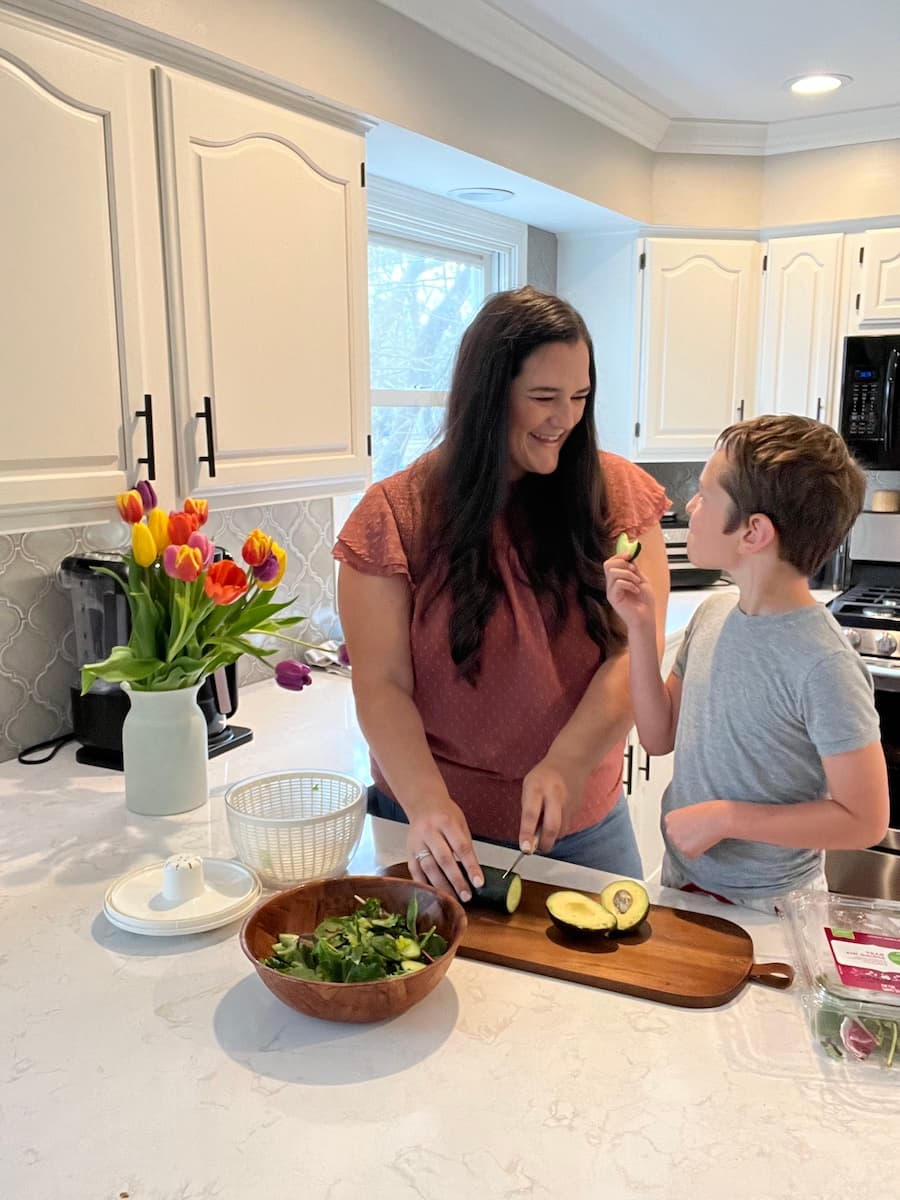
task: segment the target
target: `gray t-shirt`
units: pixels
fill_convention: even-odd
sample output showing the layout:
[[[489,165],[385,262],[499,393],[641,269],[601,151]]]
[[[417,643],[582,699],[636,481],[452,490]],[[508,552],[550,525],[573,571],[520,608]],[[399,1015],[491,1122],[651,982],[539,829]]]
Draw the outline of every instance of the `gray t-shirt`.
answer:
[[[858,749],[879,740],[879,723],[870,676],[858,654],[848,645],[838,623],[821,604],[774,615],[748,616],[740,610],[733,594],[712,596],[701,605],[688,626],[672,671],[684,680],[676,735],[673,778],[663,798],[663,814],[715,798],[785,805],[813,800],[828,791],[821,758]],[[823,853],[727,838],[695,859],[685,859],[666,841],[674,870],[702,888],[737,900],[773,896],[810,883],[822,869]]]

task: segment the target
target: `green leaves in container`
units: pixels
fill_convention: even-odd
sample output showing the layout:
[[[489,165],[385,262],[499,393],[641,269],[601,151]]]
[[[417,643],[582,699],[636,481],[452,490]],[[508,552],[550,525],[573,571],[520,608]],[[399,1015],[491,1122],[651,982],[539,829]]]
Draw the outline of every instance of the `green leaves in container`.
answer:
[[[357,897],[360,906],[352,915],[328,917],[321,921],[309,939],[292,933],[281,933],[269,956],[261,961],[266,966],[297,978],[334,982],[357,983],[398,976],[423,968],[446,952],[449,945],[433,926],[419,936],[417,929],[419,917],[417,904],[414,897],[404,914],[386,912],[376,897],[364,901]]]

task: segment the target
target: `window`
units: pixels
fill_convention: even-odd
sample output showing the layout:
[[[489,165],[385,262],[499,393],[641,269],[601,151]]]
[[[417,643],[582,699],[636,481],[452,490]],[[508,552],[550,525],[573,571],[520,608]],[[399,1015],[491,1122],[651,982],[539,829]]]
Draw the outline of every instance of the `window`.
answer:
[[[527,226],[476,208],[382,180],[369,179],[369,295],[373,480],[379,480],[403,468],[439,440],[455,354],[462,334],[488,294],[524,283],[527,236]]]

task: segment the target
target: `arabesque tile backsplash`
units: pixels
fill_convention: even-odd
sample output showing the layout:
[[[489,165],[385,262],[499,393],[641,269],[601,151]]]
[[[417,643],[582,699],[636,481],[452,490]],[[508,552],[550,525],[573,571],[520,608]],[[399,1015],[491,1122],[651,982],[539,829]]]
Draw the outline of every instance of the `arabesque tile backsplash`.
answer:
[[[70,731],[69,689],[76,681],[72,611],[69,596],[58,584],[55,570],[67,555],[108,552],[117,548],[125,529],[118,521],[104,525],[0,536],[0,762],[15,756],[21,749]],[[288,563],[279,595],[295,597],[293,609],[309,619],[295,630],[298,637],[314,642],[338,636],[332,557],[333,525],[331,500],[325,499],[212,513],[204,533],[237,558],[246,535],[254,528],[263,528],[287,549]],[[244,657],[239,668],[242,683],[268,677],[270,669],[257,659]],[[292,648],[287,643],[274,657],[292,657]]]

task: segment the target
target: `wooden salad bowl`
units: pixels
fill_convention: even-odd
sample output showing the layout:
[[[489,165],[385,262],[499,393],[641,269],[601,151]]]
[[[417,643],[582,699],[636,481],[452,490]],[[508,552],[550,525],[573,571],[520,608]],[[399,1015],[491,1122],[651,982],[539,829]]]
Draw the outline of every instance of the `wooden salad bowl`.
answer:
[[[280,892],[259,904],[244,921],[240,936],[241,946],[267,988],[283,1003],[301,1013],[326,1020],[365,1023],[397,1017],[425,998],[443,978],[460,944],[467,925],[466,913],[455,898],[407,879],[373,876],[349,876],[341,878],[320,880]],[[331,916],[346,916],[360,907],[356,898],[378,897],[387,912],[406,913],[410,900],[415,896],[419,915],[417,924],[420,931],[433,925],[448,944],[447,952],[417,972],[367,982],[339,983],[297,978],[262,965],[281,933],[310,935],[321,921]]]

